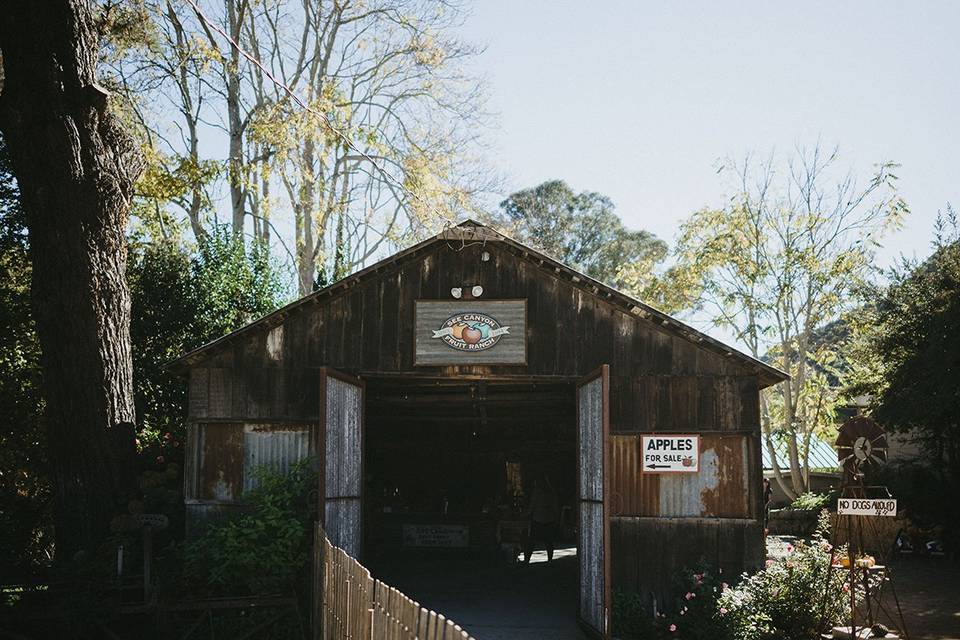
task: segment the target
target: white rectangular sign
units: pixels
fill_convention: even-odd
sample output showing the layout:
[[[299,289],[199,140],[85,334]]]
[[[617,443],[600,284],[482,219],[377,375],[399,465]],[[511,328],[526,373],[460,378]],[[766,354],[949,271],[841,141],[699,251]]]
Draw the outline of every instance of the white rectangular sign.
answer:
[[[896,499],[875,499],[853,498],[838,498],[837,511],[839,515],[891,516],[897,516],[897,503]]]
[[[641,435],[641,473],[697,473],[699,469],[699,436],[695,435],[659,434]]]

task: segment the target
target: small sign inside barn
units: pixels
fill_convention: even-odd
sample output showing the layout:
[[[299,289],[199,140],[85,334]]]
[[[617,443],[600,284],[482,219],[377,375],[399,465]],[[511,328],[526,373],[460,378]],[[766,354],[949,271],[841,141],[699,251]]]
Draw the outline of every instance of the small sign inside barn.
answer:
[[[894,499],[870,499],[848,498],[840,498],[838,501],[838,515],[890,516],[892,517],[897,515],[897,501]]]
[[[642,468],[642,473],[697,473],[699,469],[699,435],[681,435],[651,434],[641,436]]]
[[[416,302],[415,312],[416,352],[415,365],[504,364],[526,364],[526,300],[451,301],[431,301],[421,300]]]
[[[461,548],[469,546],[469,530],[467,526],[454,524],[402,524],[403,545],[407,547],[450,548]]]

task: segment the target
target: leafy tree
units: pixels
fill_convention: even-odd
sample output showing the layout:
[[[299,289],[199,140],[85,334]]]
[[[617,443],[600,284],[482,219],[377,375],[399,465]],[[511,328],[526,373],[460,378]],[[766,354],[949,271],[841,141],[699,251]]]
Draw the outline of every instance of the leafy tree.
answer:
[[[101,20],[110,37],[102,55],[112,71],[111,87],[125,97],[129,122],[136,123],[149,165],[138,187],[144,202],[138,213],[161,221],[185,213],[198,243],[203,243],[218,204],[212,194],[226,186],[233,234],[241,239],[248,230],[266,246],[280,246],[295,269],[300,293],[350,272],[382,250],[439,227],[473,204],[473,195],[490,181],[470,151],[485,120],[482,83],[466,74],[466,66],[479,50],[459,40],[458,31],[465,14],[459,3],[442,0],[302,1],[198,0],[190,3],[165,0],[139,0],[131,3],[110,3]]]
[[[922,262],[905,261],[889,273],[890,285],[884,290],[877,290],[873,303],[858,312],[863,322],[858,327],[859,347],[854,392],[871,394],[874,398],[874,415],[891,430],[905,433],[921,445],[931,460],[936,460],[960,481],[960,396],[956,378],[960,371],[960,229],[955,212],[950,207],[939,222],[933,254]]]
[[[283,284],[286,279],[258,242],[246,246],[234,237],[228,226],[213,228],[195,256],[191,256],[186,246],[170,241],[133,244],[129,277],[133,300],[133,315],[131,327],[135,375],[135,393],[141,447],[159,448],[172,438],[182,443],[186,395],[184,381],[166,367],[175,358],[190,350],[236,329],[278,308],[289,292]]]
[[[500,204],[500,211],[493,215],[491,222],[509,235],[610,286],[643,289],[648,280],[638,283],[637,275],[642,271],[650,277],[654,266],[666,257],[667,245],[647,231],[633,231],[626,228],[615,212],[613,203],[607,197],[595,192],[574,192],[564,181],[554,180],[512,194]]]
[[[0,574],[11,577],[26,571],[46,559],[51,547],[50,486],[48,480],[48,460],[45,452],[46,440],[42,424],[43,405],[40,390],[39,346],[30,310],[30,289],[31,273],[25,215],[20,205],[17,185],[10,168],[6,146],[0,136],[0,415],[4,416],[0,429]]]
[[[773,158],[755,167],[748,157],[742,164],[725,166],[724,171],[735,178],[735,194],[724,209],[702,209],[682,224],[676,248],[676,262],[665,278],[674,297],[681,298],[720,327],[728,328],[756,359],[762,358],[789,373],[792,378],[766,391],[762,397],[762,425],[766,446],[771,450],[776,478],[791,500],[809,490],[809,444],[814,434],[833,430],[833,413],[839,399],[830,379],[836,376],[837,354],[834,343],[819,338],[817,330],[850,309],[852,297],[867,277],[877,239],[899,222],[909,209],[896,193],[895,164],[883,163],[867,184],[861,185],[849,174],[835,180],[837,151],[826,152],[818,146],[790,160],[781,174]],[[789,480],[777,464],[773,449],[778,438],[787,444]]]

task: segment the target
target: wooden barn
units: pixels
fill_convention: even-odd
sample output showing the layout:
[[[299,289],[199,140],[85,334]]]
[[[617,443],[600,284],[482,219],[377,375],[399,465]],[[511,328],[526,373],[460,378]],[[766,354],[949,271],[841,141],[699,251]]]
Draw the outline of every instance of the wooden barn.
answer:
[[[189,529],[242,508],[243,493],[257,482],[252,470],[263,463],[283,467],[313,455],[319,470],[319,514],[332,541],[364,562],[387,549],[419,548],[516,549],[524,534],[525,502],[537,480],[551,482],[560,504],[560,527],[578,551],[579,620],[602,634],[608,628],[611,588],[640,593],[644,599],[663,598],[676,571],[704,560],[732,575],[760,566],[764,559],[761,493],[760,390],[785,379],[787,375],[481,224],[466,221],[186,355],[177,364],[189,378],[189,434],[184,478]]]

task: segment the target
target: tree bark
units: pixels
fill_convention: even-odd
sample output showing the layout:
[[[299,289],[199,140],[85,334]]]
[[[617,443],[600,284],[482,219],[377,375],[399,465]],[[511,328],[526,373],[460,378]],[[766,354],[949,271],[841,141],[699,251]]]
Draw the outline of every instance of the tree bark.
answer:
[[[32,0],[7,0],[0,26],[0,48],[3,58],[3,85],[0,97],[0,124],[8,144],[28,223],[33,271],[32,302],[41,349],[49,448],[55,488],[55,520],[58,561],[71,558],[78,549],[93,551],[108,532],[109,522],[134,486],[132,365],[129,329],[130,297],[126,281],[127,250],[125,233],[134,183],[143,167],[138,148],[107,108],[108,93],[96,83],[97,32],[91,6],[84,0],[58,0],[44,3],[42,11]]]

